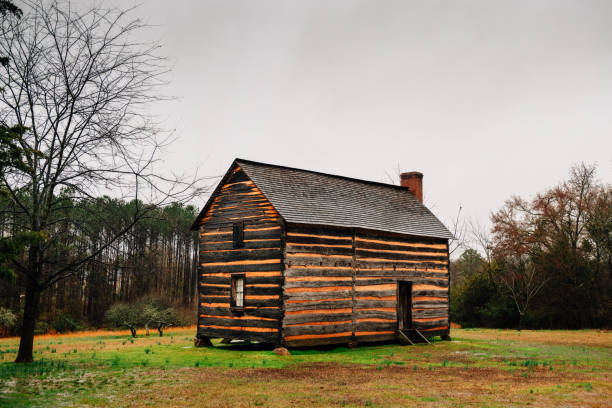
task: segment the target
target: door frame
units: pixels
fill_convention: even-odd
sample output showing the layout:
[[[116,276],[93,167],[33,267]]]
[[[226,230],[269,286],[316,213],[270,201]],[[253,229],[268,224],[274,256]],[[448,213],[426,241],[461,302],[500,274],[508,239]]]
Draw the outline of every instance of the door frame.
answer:
[[[397,330],[404,330],[413,328],[412,313],[413,315],[412,306],[412,299],[413,281],[405,280],[398,280],[397,283],[396,309],[397,319]],[[403,299],[404,295],[406,295],[407,299],[404,303]],[[404,310],[404,305],[408,306],[405,312]],[[402,288],[406,288],[403,291]],[[405,323],[407,323],[407,328]]]

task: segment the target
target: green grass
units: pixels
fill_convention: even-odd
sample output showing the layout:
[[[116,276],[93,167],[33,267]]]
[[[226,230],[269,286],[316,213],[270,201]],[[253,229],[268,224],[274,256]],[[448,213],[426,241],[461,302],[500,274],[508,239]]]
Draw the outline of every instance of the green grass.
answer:
[[[524,335],[518,340],[506,340],[484,331],[465,330],[453,331],[453,342],[438,342],[433,346],[422,345],[411,347],[389,344],[354,348],[340,347],[324,349],[292,350],[292,356],[277,356],[270,350],[247,349],[216,343],[214,348],[194,348],[193,341],[194,328],[176,330],[164,337],[141,337],[134,339],[114,333],[80,337],[62,336],[36,339],[34,364],[13,364],[18,343],[16,339],[0,339],[0,406],[22,407],[31,406],[84,406],[129,405],[125,396],[147,394],[147,390],[161,386],[180,386],[184,374],[204,373],[214,379],[223,379],[227,372],[234,386],[260,392],[258,378],[249,377],[252,370],[264,370],[262,375],[277,373],[267,369],[309,371],[314,367],[363,368],[380,385],[356,405],[385,406],[389,401],[381,398],[381,388],[403,400],[409,399],[419,403],[462,405],[461,400],[449,394],[444,397],[423,389],[423,395],[406,394],[406,388],[380,377],[386,373],[400,373],[413,379],[423,376],[434,379],[440,376],[453,375],[458,369],[465,378],[485,371],[521,381],[531,382],[524,390],[525,398],[548,398],[557,402],[565,400],[562,391],[571,396],[601,393],[607,396],[611,388],[606,386],[612,375],[612,348],[598,344],[571,345],[531,341]],[[267,406],[277,404],[274,393],[263,392],[253,394],[248,404]],[[502,382],[486,387],[494,392],[508,392],[509,384]],[[312,397],[307,393],[293,393],[291,398],[302,402]],[[336,400],[323,399],[311,401],[313,405],[324,406]],[[281,381],[280,386],[290,386],[281,374],[268,381]],[[346,396],[340,402],[352,407],[356,402]],[[559,387],[546,381],[559,377]],[[448,383],[445,388],[452,391],[453,383]],[[160,376],[167,376],[165,383],[159,380]],[[553,332],[556,337],[563,333]]]

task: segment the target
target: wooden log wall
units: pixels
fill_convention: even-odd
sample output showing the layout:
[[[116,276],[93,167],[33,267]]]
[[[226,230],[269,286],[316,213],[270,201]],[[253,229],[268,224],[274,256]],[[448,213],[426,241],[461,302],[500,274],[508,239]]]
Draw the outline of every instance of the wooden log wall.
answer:
[[[215,338],[220,337],[255,340],[276,343],[280,340],[282,277],[282,247],[283,223],[278,213],[260,191],[238,166],[222,187],[214,196],[212,204],[204,216],[200,225],[200,266],[198,335]],[[244,313],[234,313],[230,308],[231,273],[245,273]],[[244,247],[233,249],[233,224],[244,220]]]
[[[355,238],[356,286],[356,300],[355,311],[357,324],[356,331],[357,340],[380,340],[393,337],[397,326],[396,308],[397,304],[397,281],[412,281],[412,325],[428,336],[447,334],[449,330],[449,298],[448,245],[447,240],[418,237],[395,236],[388,234],[358,231]]]
[[[283,339],[288,346],[303,346],[360,341],[382,341],[395,338],[397,326],[397,280],[413,281],[413,323],[415,327],[432,336],[448,333],[448,252],[446,240],[409,237],[347,229],[322,228],[288,225],[286,229],[284,302]]]

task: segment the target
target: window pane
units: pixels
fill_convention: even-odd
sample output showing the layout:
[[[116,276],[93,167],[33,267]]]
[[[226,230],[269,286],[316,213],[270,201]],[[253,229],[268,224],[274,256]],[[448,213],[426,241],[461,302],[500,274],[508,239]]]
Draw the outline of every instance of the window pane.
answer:
[[[244,279],[242,278],[237,278],[236,281],[236,306],[239,307],[243,307],[244,303]]]

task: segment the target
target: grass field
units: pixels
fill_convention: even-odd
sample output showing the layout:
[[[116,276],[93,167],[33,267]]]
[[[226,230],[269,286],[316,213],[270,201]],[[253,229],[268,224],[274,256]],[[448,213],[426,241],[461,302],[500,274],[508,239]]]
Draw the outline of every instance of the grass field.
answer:
[[[343,347],[324,350],[293,350],[291,356],[278,357],[269,350],[255,350],[217,344],[215,348],[193,348],[193,340],[196,327],[171,329],[163,338],[155,336],[131,339],[126,332],[105,331],[37,337],[35,344],[35,363],[28,365],[13,365],[19,339],[0,339],[0,406],[208,406],[212,407],[363,406],[579,406],[612,407],[612,333],[596,331],[525,331],[452,329],[453,341],[411,347],[389,344],[348,349]]]

